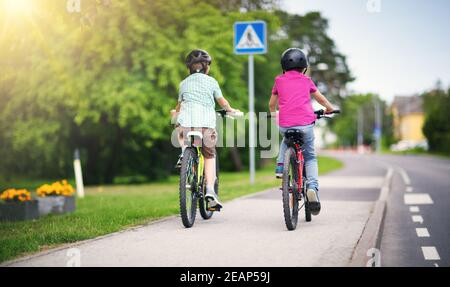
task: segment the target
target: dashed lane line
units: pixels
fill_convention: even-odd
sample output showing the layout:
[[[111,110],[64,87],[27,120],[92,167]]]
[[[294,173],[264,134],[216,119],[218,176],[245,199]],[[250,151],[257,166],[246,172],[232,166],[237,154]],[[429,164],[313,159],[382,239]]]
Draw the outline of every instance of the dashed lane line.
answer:
[[[437,247],[431,246],[423,246],[421,247],[425,260],[440,260],[440,257],[438,252],[436,248]]]
[[[427,228],[416,228],[416,233],[418,237],[430,237],[430,235]]]
[[[417,206],[410,206],[409,209],[410,212],[413,213],[418,213],[420,212],[420,208]]]
[[[413,193],[411,194],[404,194],[404,204],[407,205],[425,205],[434,204],[433,200],[432,199],[428,193]]]
[[[424,221],[422,216],[420,215],[414,215],[413,214],[412,219],[413,222],[423,224]]]

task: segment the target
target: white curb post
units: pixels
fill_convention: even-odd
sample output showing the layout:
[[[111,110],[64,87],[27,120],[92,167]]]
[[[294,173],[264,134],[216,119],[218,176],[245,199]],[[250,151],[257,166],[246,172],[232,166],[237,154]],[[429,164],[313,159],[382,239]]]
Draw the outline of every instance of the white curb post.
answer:
[[[84,198],[84,188],[82,172],[81,165],[80,157],[80,153],[78,149],[76,149],[74,153],[74,169],[76,184],[76,189],[78,198]]]

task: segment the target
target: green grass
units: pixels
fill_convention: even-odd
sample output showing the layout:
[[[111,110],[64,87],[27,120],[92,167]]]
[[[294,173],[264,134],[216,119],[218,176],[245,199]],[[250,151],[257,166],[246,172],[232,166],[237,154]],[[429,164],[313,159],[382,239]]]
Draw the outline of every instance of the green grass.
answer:
[[[8,260],[23,255],[54,247],[58,245],[92,238],[121,230],[132,226],[146,223],[153,220],[178,213],[178,178],[174,176],[163,182],[138,185],[119,185],[86,188],[86,198],[77,201],[77,209],[76,213],[60,216],[51,215],[35,221],[7,223],[7,222],[0,223],[0,262]],[[280,184],[279,180],[274,179],[272,165],[257,172],[255,185],[251,186],[248,181],[248,173],[221,173],[220,178],[220,191],[221,199],[225,201],[274,187]],[[319,172],[322,174],[342,167],[342,162],[326,157],[319,157]],[[25,185],[41,184],[40,182],[27,182]]]

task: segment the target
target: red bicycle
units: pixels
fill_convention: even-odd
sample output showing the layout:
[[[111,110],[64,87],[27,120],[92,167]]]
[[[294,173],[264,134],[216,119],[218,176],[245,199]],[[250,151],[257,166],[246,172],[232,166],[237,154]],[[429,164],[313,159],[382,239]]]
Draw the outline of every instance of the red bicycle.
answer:
[[[306,221],[309,222],[312,220],[310,206],[306,194],[306,175],[302,148],[304,143],[302,131],[294,129],[288,129],[285,134],[285,142],[289,148],[286,151],[283,170],[282,183],[282,192],[284,216],[286,225],[289,230],[295,230],[297,226],[299,211],[304,207]],[[320,110],[315,112],[317,119],[326,118],[331,118],[330,114],[337,114],[341,112],[337,110],[329,114],[325,114],[325,110]]]

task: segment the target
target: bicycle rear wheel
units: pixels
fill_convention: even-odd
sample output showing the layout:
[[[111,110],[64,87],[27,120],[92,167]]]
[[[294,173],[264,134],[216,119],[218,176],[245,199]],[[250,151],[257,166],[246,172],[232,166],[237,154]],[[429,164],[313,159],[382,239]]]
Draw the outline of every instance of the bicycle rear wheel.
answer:
[[[214,211],[212,211],[208,210],[207,203],[204,198],[204,195],[203,197],[199,199],[199,207],[200,213],[203,219],[207,220],[211,218],[213,215]],[[214,189],[217,195],[219,194],[219,164],[218,157],[216,154],[216,178],[215,182]],[[205,186],[203,187],[204,189],[202,190],[205,190]]]
[[[184,152],[183,157],[180,173],[180,184],[179,188],[180,196],[180,213],[182,220],[183,225],[187,228],[192,227],[195,221],[197,205],[196,195],[197,181],[197,152],[192,148],[187,148]]]
[[[299,203],[299,191],[297,186],[298,172],[298,168],[296,160],[296,154],[294,148],[288,148],[285,155],[282,183],[282,189],[283,207],[285,223],[288,230],[295,230],[297,226],[298,219]]]

